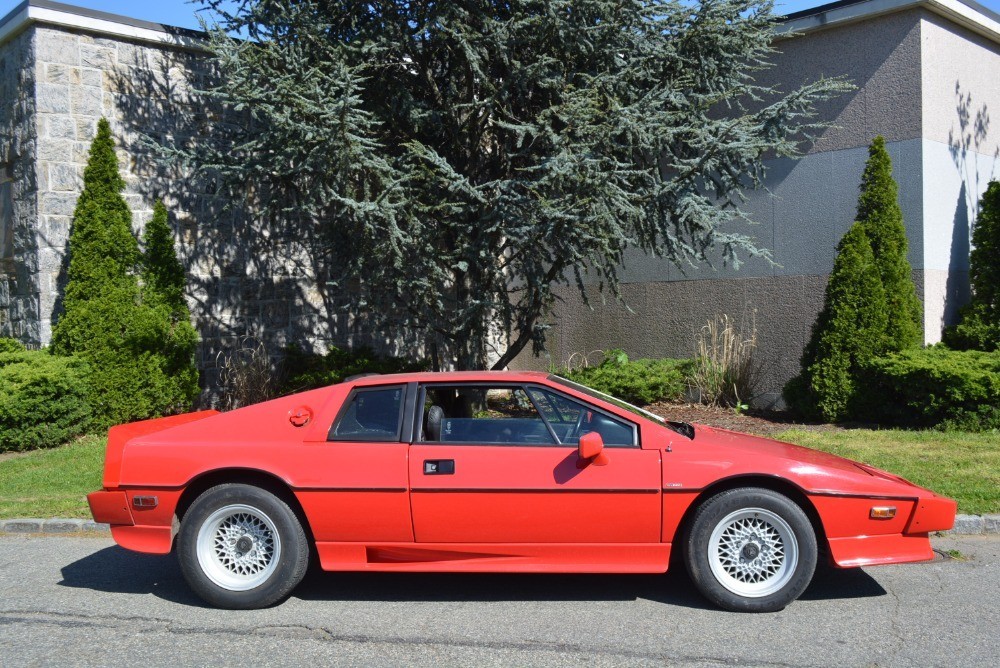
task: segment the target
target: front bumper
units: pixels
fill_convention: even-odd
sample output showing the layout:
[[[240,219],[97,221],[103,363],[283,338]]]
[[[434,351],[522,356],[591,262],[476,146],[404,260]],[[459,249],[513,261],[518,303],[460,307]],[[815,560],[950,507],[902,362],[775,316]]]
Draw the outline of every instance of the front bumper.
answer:
[[[924,534],[936,531],[944,531],[953,528],[957,510],[957,502],[951,499],[934,495],[934,497],[923,497],[918,499],[910,520],[904,531],[905,534]]]

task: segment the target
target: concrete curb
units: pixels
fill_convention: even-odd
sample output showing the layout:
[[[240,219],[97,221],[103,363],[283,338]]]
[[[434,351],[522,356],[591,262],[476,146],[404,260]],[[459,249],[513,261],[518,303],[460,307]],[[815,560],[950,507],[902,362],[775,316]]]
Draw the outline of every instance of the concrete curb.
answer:
[[[0,520],[0,533],[23,534],[62,534],[84,532],[110,532],[110,526],[89,520],[53,518],[47,519],[25,518],[17,519]],[[954,529],[940,533],[947,535],[991,535],[1000,534],[1000,514],[972,515],[960,515],[956,517]]]
[[[109,524],[97,523],[91,520],[55,518],[44,519],[34,518],[21,518],[17,519],[0,520],[0,533],[39,534],[61,534],[85,532],[110,532]]]

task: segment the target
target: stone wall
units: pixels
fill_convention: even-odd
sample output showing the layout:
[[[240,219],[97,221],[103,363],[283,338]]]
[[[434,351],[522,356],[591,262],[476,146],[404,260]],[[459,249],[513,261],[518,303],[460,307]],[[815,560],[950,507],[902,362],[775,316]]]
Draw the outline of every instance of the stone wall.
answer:
[[[323,275],[312,240],[295,229],[282,229],[242,210],[240,202],[225,198],[212,178],[192,175],[152,146],[194,145],[207,135],[211,124],[228,122],[233,118],[200,93],[214,82],[210,62],[202,52],[99,36],[47,26],[35,27],[38,111],[35,124],[38,137],[39,210],[37,242],[40,271],[40,343],[47,343],[60,310],[69,230],[89,147],[99,117],[107,117],[119,147],[119,162],[127,184],[125,197],[134,213],[134,231],[139,235],[157,198],[165,201],[178,234],[177,251],[188,269],[188,298],[202,341],[198,359],[208,387],[216,386],[216,361],[220,350],[233,347],[241,336],[249,334],[265,340],[272,352],[293,341],[318,350],[349,341],[359,328],[337,316],[336,295],[327,293],[314,277]]]
[[[35,88],[34,47],[33,33],[27,31],[0,46],[0,131],[0,337],[15,337],[34,347],[42,343],[40,321],[36,223],[37,215],[37,177],[35,169],[35,159],[37,148],[37,132],[33,122],[36,100],[32,92]]]

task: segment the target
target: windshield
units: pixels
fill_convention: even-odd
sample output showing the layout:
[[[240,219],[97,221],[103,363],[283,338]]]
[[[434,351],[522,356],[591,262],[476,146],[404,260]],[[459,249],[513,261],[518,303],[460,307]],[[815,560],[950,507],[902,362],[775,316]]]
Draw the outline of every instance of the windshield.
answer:
[[[613,396],[590,388],[557,375],[548,375],[548,379],[555,382],[595,398],[603,400],[625,410],[641,415],[643,417],[661,424],[666,424],[667,422],[664,418]]]

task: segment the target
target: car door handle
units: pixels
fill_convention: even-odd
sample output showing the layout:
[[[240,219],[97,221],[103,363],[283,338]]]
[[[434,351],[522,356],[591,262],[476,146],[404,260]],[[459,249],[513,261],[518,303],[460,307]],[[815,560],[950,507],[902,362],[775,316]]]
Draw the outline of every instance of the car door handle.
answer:
[[[424,460],[423,465],[423,471],[425,475],[452,475],[455,471],[455,464],[454,460]]]

